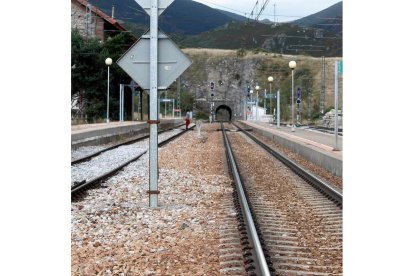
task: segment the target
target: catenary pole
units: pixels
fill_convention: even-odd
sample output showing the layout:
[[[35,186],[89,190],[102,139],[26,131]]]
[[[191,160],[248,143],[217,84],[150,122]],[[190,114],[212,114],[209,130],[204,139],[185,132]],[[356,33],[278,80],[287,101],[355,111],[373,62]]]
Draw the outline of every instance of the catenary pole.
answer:
[[[149,176],[150,180],[149,187],[149,207],[158,207],[158,131],[158,102],[157,104],[158,96],[158,76],[157,72],[158,64],[158,0],[151,0],[150,19],[150,118],[148,122],[150,125],[149,158]]]
[[[339,150],[338,145],[338,61],[335,61],[335,104],[334,102],[335,108],[335,125],[334,129],[335,135],[335,139],[334,150]]]

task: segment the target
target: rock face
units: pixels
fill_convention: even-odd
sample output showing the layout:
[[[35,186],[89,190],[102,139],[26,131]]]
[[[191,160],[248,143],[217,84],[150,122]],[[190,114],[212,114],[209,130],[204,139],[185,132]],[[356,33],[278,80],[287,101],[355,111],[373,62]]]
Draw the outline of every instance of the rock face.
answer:
[[[258,53],[254,54],[240,50],[190,49],[183,49],[184,53],[192,60],[192,65],[181,75],[181,91],[185,90],[196,98],[196,103],[193,109],[196,113],[200,111],[206,114],[210,113],[211,102],[213,99],[215,103],[213,110],[217,112],[217,108],[223,105],[230,107],[232,114],[232,118],[243,118],[244,108],[244,102],[254,100],[259,96],[259,106],[263,107],[264,92],[269,93],[270,85],[267,80],[270,75],[274,78],[272,85],[271,93],[275,93],[279,88],[281,93],[281,100],[282,118],[284,112],[288,113],[287,109],[290,105],[291,77],[291,71],[288,66],[290,60],[295,60],[297,64],[295,71],[295,87],[302,86],[302,91],[313,91],[311,101],[305,101],[303,107],[305,113],[307,103],[312,108],[319,105],[320,89],[321,59],[304,56],[291,56],[272,53]],[[330,104],[333,93],[330,88],[330,79],[325,80],[326,89],[325,93],[326,107]],[[327,76],[332,73],[327,71],[331,67],[329,63],[335,59],[326,58]],[[271,103],[268,98],[266,105],[269,114],[270,104],[274,109],[276,100]],[[211,90],[211,82],[214,82],[214,90]],[[260,86],[257,94],[255,87]]]
[[[210,106],[209,101],[215,100],[215,109],[221,105],[228,105],[232,111],[233,115],[242,116],[243,102],[248,94],[247,89],[248,84],[253,90],[258,78],[256,71],[260,62],[260,58],[238,58],[235,51],[227,51],[221,55],[211,55],[211,53],[191,54],[190,57],[193,62],[192,66],[185,72],[181,78],[182,83],[198,100],[195,108],[208,114]],[[210,83],[214,81],[214,90],[211,90]]]
[[[332,109],[323,116],[321,121],[320,124],[326,127],[334,127],[335,125],[335,111],[336,110]],[[338,128],[342,128],[342,111],[340,110],[338,110]]]

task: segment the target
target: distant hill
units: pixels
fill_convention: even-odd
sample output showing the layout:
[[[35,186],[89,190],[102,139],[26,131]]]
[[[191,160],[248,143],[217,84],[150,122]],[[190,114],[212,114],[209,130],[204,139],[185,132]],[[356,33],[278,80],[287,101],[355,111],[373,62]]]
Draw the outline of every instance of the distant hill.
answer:
[[[200,3],[189,0],[175,0],[159,18],[159,27],[176,43],[181,47],[190,48],[241,49],[264,51],[283,54],[302,54],[314,56],[342,56],[342,25],[324,25],[334,21],[342,23],[342,1],[320,12],[304,18],[287,23],[271,24],[246,20],[245,17],[229,12],[211,8]],[[119,21],[138,38],[149,28],[149,15],[133,0],[90,0],[88,1],[110,15],[113,5],[115,5],[115,18]],[[316,29],[325,29],[322,33]],[[266,23],[273,23],[268,19]]]
[[[226,11],[218,9],[215,9],[218,11],[224,14],[237,21],[246,21],[247,19],[246,17],[233,13]]]
[[[173,33],[177,35],[195,35],[218,27],[230,22],[244,20],[244,18],[235,14],[211,8],[200,3],[189,0],[176,0],[159,16],[159,25],[160,29],[167,33]],[[112,5],[115,5],[115,18],[122,21],[138,25],[140,29],[148,29],[150,24],[148,14],[133,0],[90,0],[89,2],[101,9],[106,13],[111,15]]]
[[[188,36],[178,42],[181,47],[186,48],[198,48],[235,49],[244,49],[294,55],[298,54],[302,54],[314,56],[342,56],[342,38],[332,39],[336,34],[326,31],[322,37],[318,37],[315,29],[307,27],[303,27],[293,24],[285,23],[275,26],[251,21],[249,22],[237,22],[229,23],[216,29],[193,36]]]
[[[304,26],[321,29],[327,30],[334,33],[338,35],[342,35],[342,29],[343,7],[343,2],[341,1],[319,12],[297,20],[291,22],[300,26]]]

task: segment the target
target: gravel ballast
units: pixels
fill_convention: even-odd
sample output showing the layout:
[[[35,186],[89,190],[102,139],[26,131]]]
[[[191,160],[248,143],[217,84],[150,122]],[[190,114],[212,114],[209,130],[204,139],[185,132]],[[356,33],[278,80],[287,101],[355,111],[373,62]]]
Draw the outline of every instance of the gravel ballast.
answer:
[[[72,254],[72,275],[220,275],[230,271],[222,260],[224,244],[221,236],[222,231],[220,221],[231,219],[237,225],[235,218],[236,214],[232,204],[232,194],[233,190],[227,170],[224,149],[216,145],[223,142],[221,133],[216,131],[217,125],[203,124],[200,138],[197,131],[189,131],[173,142],[159,149],[159,176],[158,187],[160,191],[158,208],[149,208],[148,193],[148,153],[137,161],[132,163],[97,189],[89,190],[82,199],[72,203]]]

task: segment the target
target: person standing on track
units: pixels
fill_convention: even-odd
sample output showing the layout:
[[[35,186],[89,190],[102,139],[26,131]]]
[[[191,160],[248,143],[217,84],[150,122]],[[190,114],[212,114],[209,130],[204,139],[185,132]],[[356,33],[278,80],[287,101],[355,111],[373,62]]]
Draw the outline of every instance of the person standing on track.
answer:
[[[187,111],[185,119],[186,129],[187,131],[190,124],[190,113],[191,112]]]

